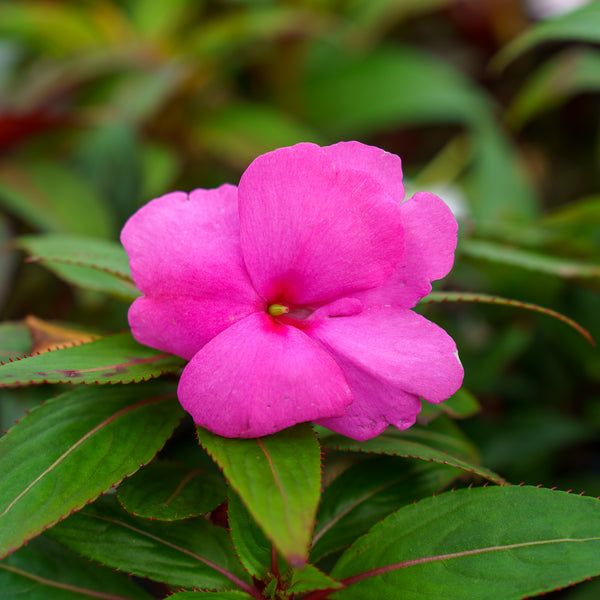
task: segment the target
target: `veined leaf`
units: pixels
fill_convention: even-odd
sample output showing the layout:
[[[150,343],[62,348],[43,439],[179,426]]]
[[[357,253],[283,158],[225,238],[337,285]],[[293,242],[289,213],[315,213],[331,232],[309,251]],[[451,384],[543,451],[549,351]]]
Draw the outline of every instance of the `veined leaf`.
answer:
[[[184,361],[172,355],[157,351],[137,343],[129,332],[101,338],[81,345],[58,349],[27,357],[0,365],[0,387],[42,383],[100,383],[127,383],[151,379],[167,373],[177,372],[184,365]]]
[[[261,528],[255,522],[239,497],[235,492],[230,492],[228,499],[228,521],[231,537],[237,554],[245,569],[254,577],[263,581],[267,581],[273,577],[272,570],[272,545],[267,539]]]
[[[255,597],[240,591],[232,590],[230,591],[214,592],[190,591],[178,592],[168,597],[174,600],[250,600]]]
[[[107,490],[150,460],[163,445],[183,415],[173,393],[165,395],[165,387],[153,383],[118,388],[98,387],[85,387],[63,394],[32,410],[0,440],[0,557],[4,556],[61,519]]]
[[[458,471],[452,467],[410,459],[383,456],[368,459],[350,467],[325,488],[319,510],[311,554],[311,561],[316,562],[331,553],[347,547],[374,525],[393,512],[405,505],[440,491],[459,475]]]
[[[596,499],[540,488],[511,486],[470,489],[448,492],[403,508],[376,526],[342,555],[331,574],[345,585],[343,592],[332,592],[330,597],[363,600],[400,597],[404,600],[417,600],[447,598],[468,598],[472,600],[495,598],[524,598],[553,590],[600,574],[600,502]]]
[[[309,425],[299,425],[282,432],[261,438],[247,439],[233,439],[217,436],[202,428],[197,428],[198,440],[222,469],[231,486],[239,495],[253,517],[291,566],[300,567],[304,565],[307,557],[319,497],[320,477],[320,448],[315,435]]]
[[[141,517],[167,521],[184,519],[206,513],[215,508],[226,499],[226,485],[222,475],[211,462],[212,469],[200,468],[191,469],[187,466],[168,461],[152,462],[138,471],[135,475],[122,482],[118,490],[118,500],[128,512]]]
[[[44,537],[40,536],[0,562],[0,585],[3,600],[152,600],[151,596],[125,575],[95,564],[70,552],[60,544]]]
[[[18,245],[25,249],[30,255],[29,261],[41,263],[66,281],[83,288],[104,292],[129,302],[141,294],[131,279],[128,257],[123,247],[115,242],[81,236],[48,234],[36,236],[26,236],[19,238]]]
[[[322,438],[323,445],[328,448],[346,451],[368,452],[416,458],[451,466],[480,476],[493,482],[501,484],[505,483],[505,479],[488,469],[449,453],[449,451],[438,450],[434,445],[447,444],[449,448],[460,448],[460,443],[456,439],[425,429],[414,427],[406,431],[398,431],[391,428],[375,438],[360,442],[337,434]]]
[[[253,589],[248,583],[249,578],[237,560],[232,548],[225,529],[214,525],[202,517],[191,520],[167,523],[134,517],[119,507],[114,498],[105,497],[69,517],[45,534],[77,552],[116,569],[179,587],[220,588],[234,584],[251,594]]]

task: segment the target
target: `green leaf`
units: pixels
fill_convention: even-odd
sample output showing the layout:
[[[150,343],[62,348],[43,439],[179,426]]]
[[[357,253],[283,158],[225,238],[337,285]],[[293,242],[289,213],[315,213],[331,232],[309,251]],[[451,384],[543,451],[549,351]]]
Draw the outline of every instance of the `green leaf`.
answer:
[[[164,374],[177,372],[184,364],[183,360],[169,354],[162,353],[137,343],[128,332],[105,337],[80,345],[54,350],[0,365],[0,387],[42,383],[72,383],[76,384],[91,383],[125,383],[142,381],[154,378]]]
[[[86,600],[93,599],[116,600],[151,600],[152,597],[139,586],[134,583],[125,575],[92,563],[70,552],[58,543],[40,536],[13,554],[4,559],[0,564],[0,585],[3,600]]]
[[[19,166],[6,163],[0,166],[0,205],[31,225],[43,231],[105,237],[109,236],[113,228],[110,218],[101,200],[87,181],[68,168],[54,163],[35,162],[30,164]]]
[[[508,112],[506,119],[514,127],[520,127],[527,121],[541,113],[560,105],[572,96],[581,93],[590,91],[595,92],[600,89],[600,53],[596,50],[585,48],[573,48],[559,54],[544,65],[527,80],[523,88],[519,91]]]
[[[246,570],[254,577],[263,581],[268,581],[273,578],[272,567],[272,545],[267,539],[261,529],[253,519],[237,494],[230,492],[228,500],[228,522],[230,530],[230,535],[238,557]]]
[[[121,483],[118,490],[118,500],[128,512],[141,517],[167,521],[184,519],[211,511],[226,499],[226,484],[220,472],[213,467],[208,469],[203,466],[193,469],[188,466],[167,461],[152,463],[139,470],[136,474]]]
[[[343,554],[331,574],[347,586],[341,594],[332,593],[330,597],[363,600],[398,597],[408,600],[451,598],[487,599],[492,598],[523,598],[554,590],[600,574],[600,502],[596,499],[541,488],[512,486],[460,490],[443,494],[403,508],[372,529]]]
[[[335,580],[321,571],[313,565],[307,564],[301,569],[291,569],[286,584],[286,592],[289,594],[300,594],[315,590],[336,589],[342,586]]]
[[[132,516],[118,506],[114,498],[104,497],[60,523],[45,534],[77,552],[116,569],[179,587],[195,587],[209,589],[231,586],[232,582],[246,591],[250,589],[248,582],[249,578],[240,565],[232,549],[225,529],[214,525],[202,517],[188,520],[168,523],[148,520]]]
[[[163,445],[181,418],[183,413],[172,394],[164,395],[164,387],[153,384],[118,388],[100,387],[85,387],[63,394],[32,410],[0,440],[0,558],[107,490],[150,460]]]
[[[0,324],[0,360],[14,359],[22,357],[31,350],[32,342],[31,336],[29,330],[24,322],[20,321],[7,321]]]
[[[169,599],[176,600],[248,600],[256,597],[243,592],[232,590],[233,591],[211,592],[188,591],[178,592],[169,596]]]
[[[104,292],[130,302],[141,294],[132,281],[127,254],[121,245],[115,242],[80,236],[48,234],[35,236],[26,236],[19,238],[18,245],[25,249],[30,255],[29,261],[43,264],[68,282],[83,288]]]
[[[218,436],[202,428],[197,429],[199,441],[222,469],[231,486],[240,496],[252,516],[291,566],[302,567],[306,561],[319,497],[320,477],[320,448],[315,435],[309,425],[299,425],[273,435],[251,439],[231,439]]]
[[[347,547],[371,527],[397,509],[422,497],[428,496],[442,489],[458,476],[455,468],[414,460],[383,456],[376,458],[370,458],[348,468],[325,489],[319,509],[311,553],[311,561],[316,562],[328,554]]]
[[[600,265],[588,264],[564,259],[484,240],[464,239],[461,243],[459,250],[461,254],[474,258],[503,264],[563,278],[600,278]]]
[[[321,45],[315,47],[305,86],[305,102],[308,120],[334,138],[371,134],[378,130],[388,130],[392,126],[429,123],[454,123],[473,124],[488,118],[490,109],[487,98],[459,72],[423,52],[395,45],[381,46],[367,55],[345,48]]]
[[[385,432],[375,438],[361,442],[339,435],[332,435],[321,440],[325,447],[344,451],[369,452],[416,458],[451,466],[478,475],[496,483],[505,483],[504,478],[486,468],[454,455],[457,452],[464,455],[466,448],[464,442],[454,437],[436,432],[430,428],[420,428],[415,426],[405,431],[400,431],[390,428]],[[440,450],[436,448],[445,448],[445,450]]]
[[[439,404],[433,404],[426,402],[422,402],[422,409],[418,417],[420,423],[425,423],[441,414],[446,414],[455,419],[462,419],[470,417],[478,413],[481,408],[476,398],[468,391],[463,388],[461,388],[450,398]]]
[[[201,126],[197,136],[210,151],[234,166],[244,168],[257,156],[280,147],[288,146],[300,142],[311,141],[317,143],[324,143],[316,132],[285,115],[285,114],[267,105],[244,103],[228,105],[220,111],[209,116]]]
[[[573,11],[557,17],[541,21],[530,28],[503,48],[494,60],[496,66],[502,68],[522,53],[543,42],[569,40],[595,43],[600,41],[600,5],[596,2],[590,2]]]

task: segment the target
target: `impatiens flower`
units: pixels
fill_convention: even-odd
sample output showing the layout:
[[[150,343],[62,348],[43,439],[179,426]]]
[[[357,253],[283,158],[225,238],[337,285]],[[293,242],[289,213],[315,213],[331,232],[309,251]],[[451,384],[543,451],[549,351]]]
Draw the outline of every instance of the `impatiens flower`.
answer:
[[[403,430],[414,424],[422,398],[435,404],[446,399],[461,386],[463,373],[454,342],[445,331],[410,309],[431,290],[430,281],[444,277],[452,266],[458,225],[444,202],[432,194],[421,192],[405,202],[400,158],[376,148],[351,141],[322,148],[308,143],[280,149],[258,157],[244,173],[238,187],[226,184],[216,189],[169,193],[146,204],[127,221],[120,238],[129,256],[133,280],[144,295],[135,300],[128,313],[133,336],[141,343],[189,359],[178,385],[178,399],[199,425],[226,437],[256,437],[270,434],[301,422],[312,421],[360,441],[379,435],[390,423]]]

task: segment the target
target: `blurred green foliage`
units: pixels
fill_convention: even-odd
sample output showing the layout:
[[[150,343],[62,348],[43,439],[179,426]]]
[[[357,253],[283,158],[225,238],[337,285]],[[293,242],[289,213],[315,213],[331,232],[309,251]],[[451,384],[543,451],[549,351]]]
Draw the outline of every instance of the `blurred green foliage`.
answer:
[[[116,240],[124,220],[142,203],[169,191],[236,182],[248,163],[259,153],[306,140],[324,144],[350,138],[377,145],[402,156],[408,190],[426,189],[440,194],[456,209],[461,227],[455,270],[438,289],[483,292],[540,304],[576,319],[600,341],[600,130],[600,4],[593,2],[572,14],[535,25],[525,14],[525,3],[514,0],[372,0],[169,0],[67,0],[0,1],[0,317],[15,322],[29,314],[108,331],[125,330],[127,304],[92,291],[74,290],[38,265],[25,264],[12,242],[24,233],[73,234]],[[466,370],[465,386],[481,402],[481,411],[460,424],[480,447],[484,464],[512,481],[572,488],[600,496],[600,355],[563,323],[513,308],[467,304],[424,305],[423,310],[456,338]],[[3,329],[3,350],[23,347],[24,328],[12,325]],[[8,414],[13,415],[19,392],[11,392]],[[580,265],[574,273],[563,265]]]

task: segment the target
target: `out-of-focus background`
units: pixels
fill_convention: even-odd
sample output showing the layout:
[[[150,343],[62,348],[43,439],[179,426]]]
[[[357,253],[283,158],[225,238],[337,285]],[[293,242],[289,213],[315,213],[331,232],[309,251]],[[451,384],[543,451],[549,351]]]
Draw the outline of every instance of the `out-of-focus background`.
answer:
[[[437,289],[482,292],[540,304],[576,319],[600,341],[600,2],[545,0],[87,0],[1,1],[0,7],[0,318],[17,321],[29,314],[106,332],[127,328],[126,305],[88,291],[75,290],[38,264],[27,264],[10,243],[18,235],[41,232],[72,233],[116,239],[125,219],[145,202],[168,191],[235,183],[253,157],[277,147],[308,140],[321,144],[353,139],[380,146],[403,157],[407,191],[435,191],[451,205],[461,225],[455,270]],[[456,339],[466,371],[465,387],[481,405],[481,411],[459,424],[481,449],[483,463],[513,480],[600,495],[600,353],[568,326],[548,317],[514,308],[455,303],[422,306],[419,310],[445,327]],[[19,405],[19,392],[7,393],[2,418],[10,420]],[[586,598],[584,586],[568,593],[570,598]]]

